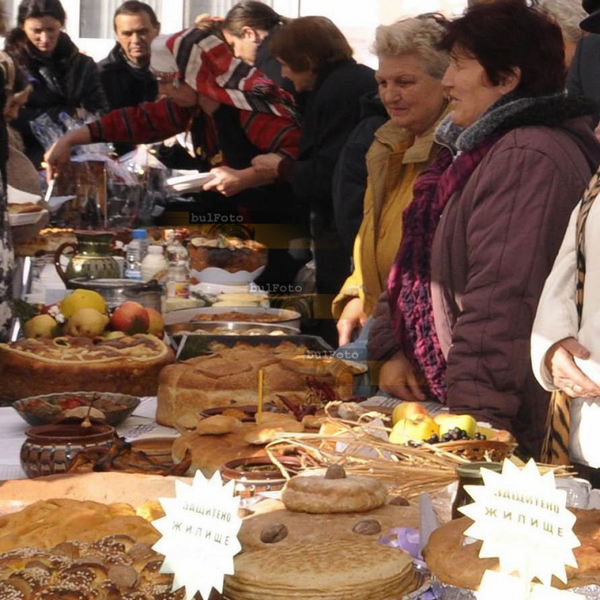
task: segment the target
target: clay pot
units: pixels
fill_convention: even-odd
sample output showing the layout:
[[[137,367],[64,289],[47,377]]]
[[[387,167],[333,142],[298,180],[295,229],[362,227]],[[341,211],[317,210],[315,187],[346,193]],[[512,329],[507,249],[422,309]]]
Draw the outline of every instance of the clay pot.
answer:
[[[236,482],[235,487],[235,493],[243,498],[251,497],[260,492],[275,491],[282,489],[287,480],[276,465],[267,457],[248,457],[228,461],[221,470],[223,480],[227,482],[232,480]],[[292,477],[303,469],[300,459],[294,456],[283,456],[277,458]]]
[[[116,439],[115,428],[100,420],[93,420],[89,427],[83,426],[80,419],[66,419],[58,423],[33,427],[26,431],[26,440],[21,448],[20,457],[22,467],[28,476],[32,478],[60,473],[67,473],[72,461],[81,450],[92,448],[110,448]]]

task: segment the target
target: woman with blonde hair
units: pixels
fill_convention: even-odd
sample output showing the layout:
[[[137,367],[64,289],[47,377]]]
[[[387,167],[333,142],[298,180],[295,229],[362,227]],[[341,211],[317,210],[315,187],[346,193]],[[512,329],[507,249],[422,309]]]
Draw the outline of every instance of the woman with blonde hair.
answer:
[[[376,131],[374,141],[366,157],[368,176],[368,183],[364,201],[363,220],[354,245],[354,270],[341,289],[333,304],[333,314],[338,320],[339,345],[345,345],[371,314],[378,298],[385,288],[389,271],[400,243],[403,211],[412,199],[413,186],[418,176],[437,154],[439,147],[434,141],[434,130],[445,113],[447,105],[441,81],[449,62],[448,53],[436,48],[446,30],[446,21],[439,15],[430,14],[403,20],[388,26],[378,26],[373,50],[380,62],[376,75],[380,97],[390,117],[389,121]]]

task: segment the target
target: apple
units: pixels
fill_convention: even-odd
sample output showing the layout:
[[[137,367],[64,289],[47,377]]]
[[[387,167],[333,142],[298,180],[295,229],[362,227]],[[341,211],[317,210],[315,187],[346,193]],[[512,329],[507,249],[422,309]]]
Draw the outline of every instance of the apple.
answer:
[[[429,416],[428,411],[422,403],[418,402],[402,402],[394,408],[392,415],[392,423],[395,424],[402,419],[411,419],[420,415]]]
[[[405,444],[409,441],[421,441],[429,439],[434,434],[439,435],[439,428],[436,422],[428,416],[423,415],[419,415],[411,419],[405,418],[399,420],[393,427],[389,437],[390,443],[401,444]]]
[[[149,323],[148,332],[162,339],[164,335],[164,321],[162,316],[159,312],[154,309],[150,308],[146,308],[149,318]]]
[[[435,415],[434,420],[439,426],[439,433],[440,437],[452,429],[457,428],[464,430],[469,438],[473,438],[477,430],[477,422],[472,416],[467,414],[457,415],[446,413]]]
[[[127,301],[115,309],[110,320],[111,327],[115,330],[122,331],[129,335],[140,333],[147,333],[149,328],[150,318],[146,309],[139,303],[131,301]]]

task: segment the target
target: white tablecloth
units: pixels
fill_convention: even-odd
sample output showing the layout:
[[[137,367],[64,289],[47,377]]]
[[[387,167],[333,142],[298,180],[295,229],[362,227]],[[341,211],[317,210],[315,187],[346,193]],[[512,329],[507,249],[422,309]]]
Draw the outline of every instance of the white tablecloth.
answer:
[[[25,431],[32,426],[24,421],[18,413],[12,407],[0,407],[0,438],[2,442],[0,453],[0,480],[27,478],[20,465],[20,450],[25,438]],[[178,432],[174,429],[158,425],[155,420],[156,406],[156,397],[145,397],[132,415],[117,427],[118,434],[129,441],[150,437],[178,437]]]

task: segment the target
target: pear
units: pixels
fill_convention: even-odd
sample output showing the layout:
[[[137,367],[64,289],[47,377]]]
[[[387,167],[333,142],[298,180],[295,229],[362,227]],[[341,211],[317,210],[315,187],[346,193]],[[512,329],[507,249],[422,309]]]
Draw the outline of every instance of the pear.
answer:
[[[80,308],[68,321],[65,328],[65,333],[69,335],[92,338],[103,334],[105,328],[109,321],[108,317],[97,310],[93,308]]]
[[[48,314],[40,314],[28,320],[24,326],[24,333],[27,338],[46,338],[50,339],[57,335],[59,324]]]
[[[104,298],[98,293],[92,290],[80,289],[76,289],[64,298],[60,305],[60,312],[69,320],[75,313],[84,308],[92,308],[101,313],[106,313],[106,306]]]

